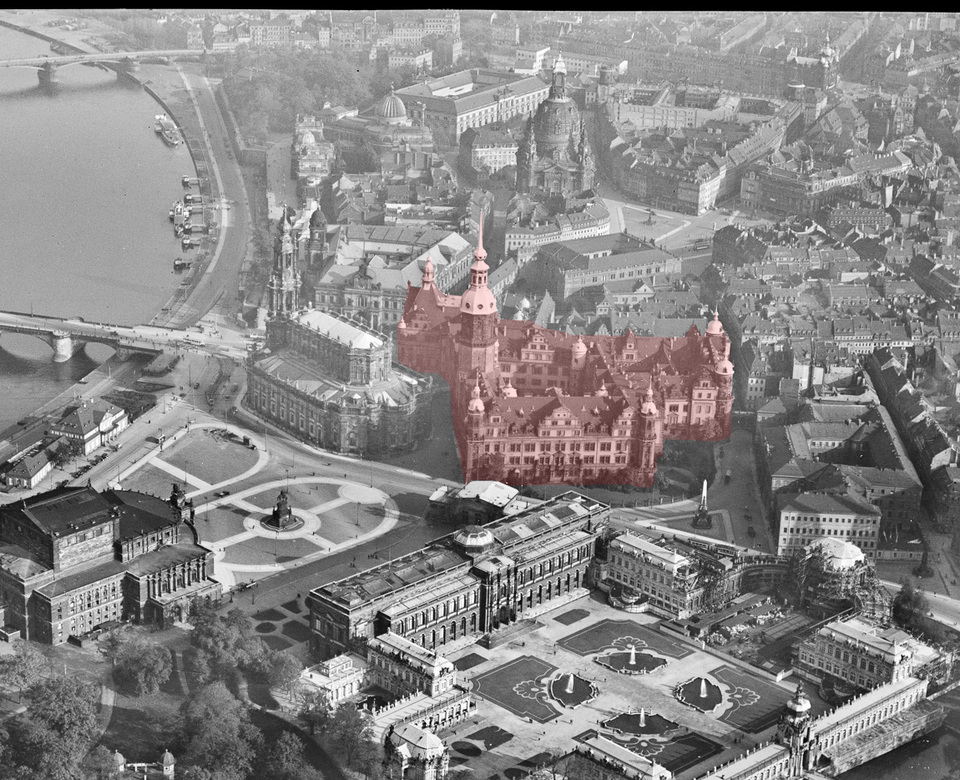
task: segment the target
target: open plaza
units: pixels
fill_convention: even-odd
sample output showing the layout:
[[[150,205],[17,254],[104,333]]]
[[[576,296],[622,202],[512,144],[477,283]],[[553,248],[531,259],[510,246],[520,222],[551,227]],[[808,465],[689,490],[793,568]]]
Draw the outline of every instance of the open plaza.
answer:
[[[188,501],[192,501],[200,543],[215,551],[215,576],[227,591],[378,537],[395,526],[398,516],[397,505],[387,493],[371,485],[329,475],[319,476],[286,460],[282,464],[259,445],[243,443],[249,432],[211,422],[185,426],[118,474],[123,488],[162,496],[168,494],[172,482],[183,486]],[[286,493],[294,520],[283,530],[267,525],[282,490]]]
[[[546,761],[546,757],[567,754],[572,743],[582,743],[598,735],[665,767],[679,780],[696,777],[749,747],[773,739],[778,721],[797,685],[776,682],[776,677],[704,649],[692,640],[685,641],[660,632],[656,617],[614,610],[598,594],[567,603],[538,617],[536,629],[511,642],[488,651],[476,644],[448,654],[478,701],[476,716],[439,735],[451,748],[451,765],[468,764],[477,778],[519,778]],[[815,717],[827,709],[812,686],[807,686]]]

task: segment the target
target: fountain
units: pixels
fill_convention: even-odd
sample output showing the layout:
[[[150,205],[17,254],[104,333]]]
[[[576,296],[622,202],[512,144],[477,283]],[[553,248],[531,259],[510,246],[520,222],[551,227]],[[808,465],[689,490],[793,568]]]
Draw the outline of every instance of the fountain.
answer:
[[[676,698],[683,703],[703,712],[711,712],[723,703],[724,697],[720,687],[705,677],[698,677],[690,680],[678,686],[675,693]]]
[[[646,650],[638,650],[635,644],[631,644],[627,650],[616,650],[594,657],[596,662],[619,673],[633,675],[648,673],[666,664],[667,660]]]
[[[641,708],[640,712],[622,713],[600,724],[602,728],[621,734],[637,736],[659,736],[678,728],[678,724],[654,713],[647,714],[645,708]]]
[[[549,682],[547,687],[550,697],[564,706],[574,708],[595,698],[600,693],[593,683],[573,673],[559,675]]]

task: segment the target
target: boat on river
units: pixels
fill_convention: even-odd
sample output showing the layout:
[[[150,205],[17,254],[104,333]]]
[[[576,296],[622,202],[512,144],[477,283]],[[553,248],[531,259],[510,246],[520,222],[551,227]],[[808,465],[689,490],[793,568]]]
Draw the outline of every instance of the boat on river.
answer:
[[[176,125],[166,114],[160,114],[155,117],[156,122],[155,126],[155,130],[168,145],[176,147],[181,143],[181,138]]]

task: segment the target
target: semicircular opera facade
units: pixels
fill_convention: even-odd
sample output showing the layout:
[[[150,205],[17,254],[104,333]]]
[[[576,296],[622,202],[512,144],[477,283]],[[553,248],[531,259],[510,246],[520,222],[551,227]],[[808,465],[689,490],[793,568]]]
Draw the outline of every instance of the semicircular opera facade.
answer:
[[[400,363],[418,372],[439,374],[450,386],[453,421],[465,482],[489,478],[511,484],[653,484],[656,465],[666,439],[716,441],[730,437],[733,367],[729,359],[730,343],[716,312],[702,334],[694,325],[682,339],[637,337],[631,330],[619,336],[575,336],[543,328],[529,321],[501,320],[487,281],[488,270],[481,232],[468,290],[461,296],[444,294],[435,284],[433,264],[425,264],[421,287],[410,287],[397,332]]]

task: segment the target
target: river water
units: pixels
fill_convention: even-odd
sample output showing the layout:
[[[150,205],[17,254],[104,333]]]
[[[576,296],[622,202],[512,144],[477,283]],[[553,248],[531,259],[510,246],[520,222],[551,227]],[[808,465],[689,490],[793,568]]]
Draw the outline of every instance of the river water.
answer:
[[[181,251],[166,215],[172,202],[182,195],[181,175],[195,175],[186,145],[168,148],[154,131],[154,116],[164,110],[145,91],[100,68],[76,65],[59,69],[60,88],[53,96],[41,90],[34,70],[15,68],[0,69],[0,220],[4,230],[0,247],[0,310],[12,310],[130,325],[150,321],[181,283],[171,264]],[[111,353],[93,344],[65,364],[52,364],[50,347],[33,337],[2,334],[0,344],[0,430],[59,393]],[[51,55],[47,42],[0,27],[0,59]]]

